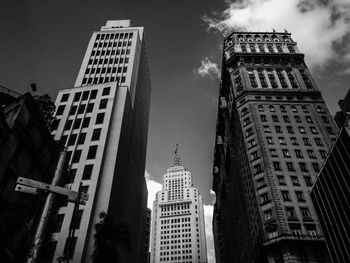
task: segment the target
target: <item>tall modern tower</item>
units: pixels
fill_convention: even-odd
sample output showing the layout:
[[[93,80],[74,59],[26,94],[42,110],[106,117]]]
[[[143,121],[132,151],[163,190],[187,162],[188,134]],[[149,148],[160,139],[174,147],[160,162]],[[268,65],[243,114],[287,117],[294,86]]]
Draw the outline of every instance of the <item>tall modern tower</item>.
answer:
[[[167,169],[167,173],[163,176],[163,184],[162,191],[157,192],[153,207],[152,229],[151,236],[151,263],[167,262],[188,263],[207,263],[207,258],[204,217],[203,209],[202,198],[197,189],[193,186],[191,172],[182,166],[180,158],[176,149],[173,166]]]
[[[74,87],[61,90],[56,99],[57,128],[53,133],[56,139],[61,141],[67,148],[69,155],[69,177],[66,182],[67,186],[73,190],[77,190],[82,182],[82,191],[88,193],[89,199],[85,205],[80,205],[74,220],[72,219],[74,203],[64,203],[58,208],[53,236],[52,253],[52,262],[63,256],[73,262],[91,262],[94,248],[94,226],[99,220],[99,213],[104,212],[111,216],[120,237],[116,251],[119,262],[142,262],[143,254],[145,226],[147,191],[144,176],[150,100],[150,81],[149,77],[143,27],[132,27],[129,20],[108,21],[99,31],[93,32]],[[75,233],[68,239],[70,228]]]
[[[316,86],[304,61],[304,55],[298,51],[297,44],[288,32],[235,32],[225,38],[222,63],[222,68],[213,175],[213,188],[217,197],[214,209],[213,226],[216,244],[217,262],[330,262],[317,216],[309,195],[310,190],[337,133],[337,128]]]

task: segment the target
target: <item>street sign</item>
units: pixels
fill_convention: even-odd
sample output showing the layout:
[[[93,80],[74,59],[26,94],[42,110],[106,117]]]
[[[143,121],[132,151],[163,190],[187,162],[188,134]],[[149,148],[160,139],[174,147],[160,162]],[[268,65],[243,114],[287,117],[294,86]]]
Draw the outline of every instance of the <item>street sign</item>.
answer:
[[[18,177],[17,181],[18,185],[16,187],[16,191],[27,192],[25,193],[36,194],[40,194],[43,190],[44,192],[46,191],[62,195],[67,196],[69,201],[76,202],[78,198],[78,192],[67,189],[67,188],[50,185],[42,182],[22,177]],[[89,196],[85,193],[81,193],[80,201],[87,201]]]

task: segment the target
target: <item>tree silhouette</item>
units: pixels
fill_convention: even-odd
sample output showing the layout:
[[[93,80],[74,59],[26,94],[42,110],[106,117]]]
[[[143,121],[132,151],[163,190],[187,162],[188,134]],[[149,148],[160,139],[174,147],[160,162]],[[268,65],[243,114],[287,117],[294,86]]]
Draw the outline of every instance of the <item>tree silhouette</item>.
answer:
[[[51,98],[48,94],[43,94],[45,95],[37,95],[33,96],[34,100],[36,103],[43,119],[44,119],[49,130],[52,131],[52,126],[56,119],[55,115],[55,107],[54,103]]]
[[[106,214],[105,212],[101,212],[99,216],[100,220],[99,222],[95,224],[95,235],[94,233],[95,246],[94,251],[92,257],[94,263],[119,263],[119,253],[120,249],[130,249],[130,237],[127,225],[122,223],[121,223],[116,226],[114,225],[112,216]]]

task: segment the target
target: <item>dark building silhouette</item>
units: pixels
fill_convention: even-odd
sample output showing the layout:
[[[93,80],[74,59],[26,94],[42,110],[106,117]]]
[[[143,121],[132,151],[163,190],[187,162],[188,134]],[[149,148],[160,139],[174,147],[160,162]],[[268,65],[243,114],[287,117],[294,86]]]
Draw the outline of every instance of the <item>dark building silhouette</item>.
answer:
[[[340,106],[341,111],[339,111],[335,114],[334,119],[339,129],[343,127],[345,125],[346,115],[347,117],[347,112],[350,112],[350,91],[349,89],[346,95],[343,99],[338,102],[339,108]]]
[[[151,209],[147,208],[146,213],[145,221],[144,222],[145,226],[144,245],[144,255],[143,253],[144,259],[143,263],[149,263],[150,261],[150,251],[149,253],[150,247],[150,239],[151,221],[151,213],[152,213]]]
[[[42,208],[45,200],[41,196],[15,192],[16,182],[19,176],[47,183],[50,183],[55,171],[59,155],[59,148],[48,130],[45,122],[42,118],[35,102],[30,94],[22,95],[2,87],[0,89],[0,262],[24,262],[34,237],[36,227],[39,221]]]
[[[337,133],[337,128],[316,86],[304,61],[304,57],[288,32],[234,32],[224,39],[224,44],[217,124],[213,176],[213,189],[216,193],[213,225],[217,262],[330,262],[324,239],[309,193],[315,179]]]
[[[350,262],[350,132],[349,119],[346,118],[346,114],[350,109],[349,91],[343,101],[339,103],[343,111],[337,113],[337,117],[341,116],[345,118],[336,119],[338,126],[343,125],[331,150],[324,163],[310,194],[322,228],[326,241],[327,247],[333,263]]]

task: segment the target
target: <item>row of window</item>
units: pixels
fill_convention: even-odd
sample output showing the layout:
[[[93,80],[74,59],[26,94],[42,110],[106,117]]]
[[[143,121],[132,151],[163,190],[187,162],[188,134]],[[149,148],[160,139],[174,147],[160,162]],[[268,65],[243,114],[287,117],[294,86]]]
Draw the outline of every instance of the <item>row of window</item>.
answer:
[[[274,170],[274,171],[281,172],[279,171],[283,171],[280,161],[274,161],[272,162]],[[296,169],[293,162],[285,162],[286,167],[288,172],[295,172],[296,170]],[[307,163],[303,162],[299,162],[298,164],[301,171],[304,172],[309,172],[309,169]],[[256,175],[262,173],[263,171],[261,164],[260,163],[253,166],[254,170],[254,175]],[[320,171],[320,167],[319,163],[311,163],[314,172],[318,173]]]
[[[268,105],[268,108],[270,112],[276,112],[276,108],[280,111],[278,112],[286,113],[287,111],[287,107],[289,107],[291,113],[298,113],[298,107],[294,105],[289,106],[283,105],[278,106],[272,105]],[[242,117],[248,114],[249,112],[247,108],[245,106],[241,111],[240,115]],[[322,107],[317,105],[316,110],[319,113],[326,113],[325,109]],[[309,113],[309,111],[307,107],[303,105],[300,108],[303,113]],[[259,104],[258,107],[258,111],[260,112],[264,112],[265,110],[265,109],[264,105]]]
[[[124,47],[128,46],[130,47],[132,43],[130,40],[125,40],[123,41],[107,41],[109,42],[103,41],[105,42],[101,41],[102,42],[96,41],[94,44],[93,48],[98,48],[115,47]]]
[[[96,40],[101,40],[99,41],[108,40],[121,39],[131,39],[133,37],[133,33],[111,33],[113,34],[107,33],[100,33],[96,35]]]
[[[286,206],[285,208],[285,212],[287,216],[288,219],[297,220],[297,215],[294,206]],[[307,207],[299,207],[300,214],[302,215],[302,219],[305,221],[311,221],[312,219],[309,208]],[[273,215],[272,209],[267,209],[269,210],[264,211],[264,219],[265,221],[269,221],[274,218]]]
[[[90,94],[90,100],[96,99],[97,94],[98,90],[94,89],[96,90],[88,90],[81,92],[79,91],[75,93],[74,94],[73,102],[84,101],[88,100]],[[72,93],[63,93],[60,102],[66,102],[68,101],[71,94]],[[106,96],[110,94],[110,87],[104,87],[102,91],[102,96]]]
[[[264,205],[271,202],[271,197],[268,192],[266,192],[260,195],[260,204],[263,205]],[[288,202],[292,202],[292,199],[289,191],[287,190],[281,190],[281,194],[283,201]],[[306,202],[305,196],[303,192],[304,191],[295,191],[295,194],[297,201],[302,203]]]
[[[280,122],[279,117],[276,115],[271,115],[271,119],[269,119],[269,117],[265,115],[260,115],[260,118],[262,122],[270,122],[272,119],[272,122]],[[285,123],[291,123],[291,116],[287,115],[282,115],[281,117]],[[296,115],[292,117],[294,117],[294,121],[297,123],[302,123],[302,119],[300,116]],[[307,123],[314,123],[314,122],[311,116],[304,116]],[[330,123],[328,118],[326,117],[328,116],[321,116],[322,121],[326,124]],[[250,124],[250,120],[249,117],[243,120],[243,124],[244,126]]]
[[[239,45],[241,52],[246,53],[277,53],[281,54],[282,53],[286,53],[284,49],[283,51],[282,45],[276,45],[270,44],[266,45],[260,44],[241,44]],[[295,47],[292,45],[287,45],[288,54],[289,53],[296,53]]]
[[[121,64],[125,63],[125,64],[129,62],[129,58],[127,56],[126,58],[120,57],[114,57],[117,55],[129,55],[130,53],[130,49],[124,50],[125,49],[121,50],[116,49],[118,50],[114,50],[98,52],[99,55],[100,55],[101,52],[101,56],[98,56],[97,57],[97,52],[92,54],[96,54],[96,56],[94,57],[90,57],[89,61],[88,62],[88,67],[99,66],[103,66],[101,65],[107,66],[108,63],[110,68],[112,65],[116,67],[118,63]],[[105,57],[100,57],[103,56]]]

